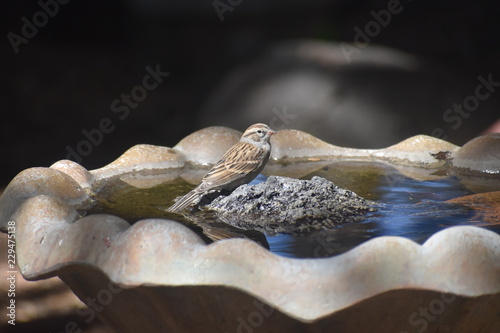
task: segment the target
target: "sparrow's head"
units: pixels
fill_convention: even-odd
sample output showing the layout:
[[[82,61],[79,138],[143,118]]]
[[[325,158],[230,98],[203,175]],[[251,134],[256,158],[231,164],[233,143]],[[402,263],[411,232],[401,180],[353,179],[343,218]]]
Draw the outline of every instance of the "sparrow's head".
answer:
[[[258,143],[268,143],[271,136],[276,133],[276,132],[271,129],[268,125],[262,123],[258,123],[253,125],[252,125],[244,132],[242,136],[242,140],[247,141],[252,141]]]

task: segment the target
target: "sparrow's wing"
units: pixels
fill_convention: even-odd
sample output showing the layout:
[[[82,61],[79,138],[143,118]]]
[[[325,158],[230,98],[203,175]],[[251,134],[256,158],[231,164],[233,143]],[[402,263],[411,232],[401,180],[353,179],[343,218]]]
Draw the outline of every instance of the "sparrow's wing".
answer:
[[[214,188],[226,185],[245,176],[250,173],[258,170],[262,164],[264,159],[262,155],[264,154],[264,150],[246,142],[238,142],[227,151],[221,159],[204,177],[202,183],[204,183],[206,188]]]
[[[192,190],[184,196],[175,202],[172,206],[167,209],[168,212],[179,212],[183,210],[200,199],[200,194],[196,190]]]

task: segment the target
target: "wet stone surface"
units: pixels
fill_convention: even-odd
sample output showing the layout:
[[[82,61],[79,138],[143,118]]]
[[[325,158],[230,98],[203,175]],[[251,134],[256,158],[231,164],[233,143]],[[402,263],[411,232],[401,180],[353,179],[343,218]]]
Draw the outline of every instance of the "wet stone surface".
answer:
[[[490,133],[473,139],[466,143],[454,156],[453,160],[452,160],[454,172],[460,174],[481,176],[500,177],[500,133]]]
[[[316,230],[327,230],[346,223],[362,221],[367,213],[376,210],[371,202],[359,196],[353,192],[339,187],[327,179],[316,176],[309,180],[302,180],[277,176],[270,176],[265,182],[254,185],[242,185],[229,195],[216,197],[211,203],[203,207],[204,210],[214,212],[217,218],[226,223],[242,229],[251,229],[264,232],[269,235],[280,233],[298,234]]]

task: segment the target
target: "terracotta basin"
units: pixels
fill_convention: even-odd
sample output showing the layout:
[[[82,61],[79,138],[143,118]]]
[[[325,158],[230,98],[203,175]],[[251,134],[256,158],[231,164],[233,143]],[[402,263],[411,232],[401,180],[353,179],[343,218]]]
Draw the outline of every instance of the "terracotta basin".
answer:
[[[89,322],[96,316],[119,332],[431,332],[500,332],[500,235],[477,226],[450,227],[433,235],[422,245],[402,237],[379,237],[365,242],[345,253],[328,258],[292,259],[274,254],[251,240],[238,238],[223,240],[209,244],[187,226],[167,218],[138,217],[130,220],[96,209],[111,189],[105,184],[117,179],[136,188],[148,188],[162,184],[197,183],[208,165],[214,162],[239,136],[240,132],[215,126],[193,133],[173,148],[145,145],[134,146],[115,161],[100,169],[89,171],[76,163],[66,160],[60,161],[48,168],[33,168],[23,171],[13,179],[0,198],[0,224],[2,232],[8,232],[8,225],[15,225],[18,266],[26,280],[36,280],[59,276],[89,308],[79,314]],[[334,146],[301,131],[283,130],[274,137],[272,158],[264,173],[302,176],[335,160],[386,164],[415,179],[431,179],[453,173],[474,183],[474,177],[489,176],[490,192],[497,186],[500,156],[499,135],[491,135],[473,140],[462,148],[441,140],[423,136],[412,137],[396,145],[381,150],[360,150]],[[168,206],[173,194],[165,193],[165,207],[153,207],[159,212]],[[125,206],[143,205],[133,197]]]

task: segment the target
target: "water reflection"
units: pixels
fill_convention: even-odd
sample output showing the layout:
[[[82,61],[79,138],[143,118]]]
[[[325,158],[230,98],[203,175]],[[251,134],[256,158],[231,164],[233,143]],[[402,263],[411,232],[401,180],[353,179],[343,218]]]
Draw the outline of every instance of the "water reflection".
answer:
[[[239,229],[201,215],[184,216],[166,213],[165,209],[170,205],[174,197],[181,195],[191,189],[193,185],[177,177],[173,181],[170,173],[163,177],[160,171],[150,172],[137,172],[109,179],[98,188],[95,207],[87,214],[98,213],[109,213],[122,217],[131,223],[144,218],[164,218],[173,219],[188,226],[208,242],[217,241],[224,238],[245,237],[253,240],[277,254],[288,257],[305,258],[330,257],[347,251],[370,239],[381,236],[402,236],[422,244],[431,235],[449,226],[479,223],[483,227],[486,223],[478,219],[474,212],[465,206],[445,202],[446,200],[468,195],[473,193],[463,185],[460,179],[445,174],[439,176],[428,170],[398,169],[380,163],[344,162],[335,162],[328,164],[324,161],[311,164],[307,173],[307,163],[302,166],[303,179],[310,179],[314,176],[321,176],[333,182],[337,185],[353,191],[365,198],[376,202],[377,212],[370,212],[362,222],[345,224],[336,228],[299,235],[289,235],[279,234],[275,236],[265,235],[259,231]],[[286,165],[274,170],[286,177],[290,166]],[[487,228],[500,233],[500,225],[486,225]],[[261,175],[250,184],[256,184],[267,179]],[[291,171],[297,173],[297,167]]]
[[[336,229],[299,237],[288,235],[279,235],[275,237],[267,237],[271,251],[284,256],[291,257],[307,258],[328,257],[342,253],[370,239],[381,236],[402,236],[422,244],[431,235],[449,226],[467,224],[472,216],[473,212],[461,206],[444,203],[448,199],[470,194],[468,190],[454,177],[430,181],[418,181],[398,174],[390,176],[379,175],[378,180],[370,190],[365,192],[366,196],[378,199],[378,211],[371,214],[363,223],[348,224]]]

